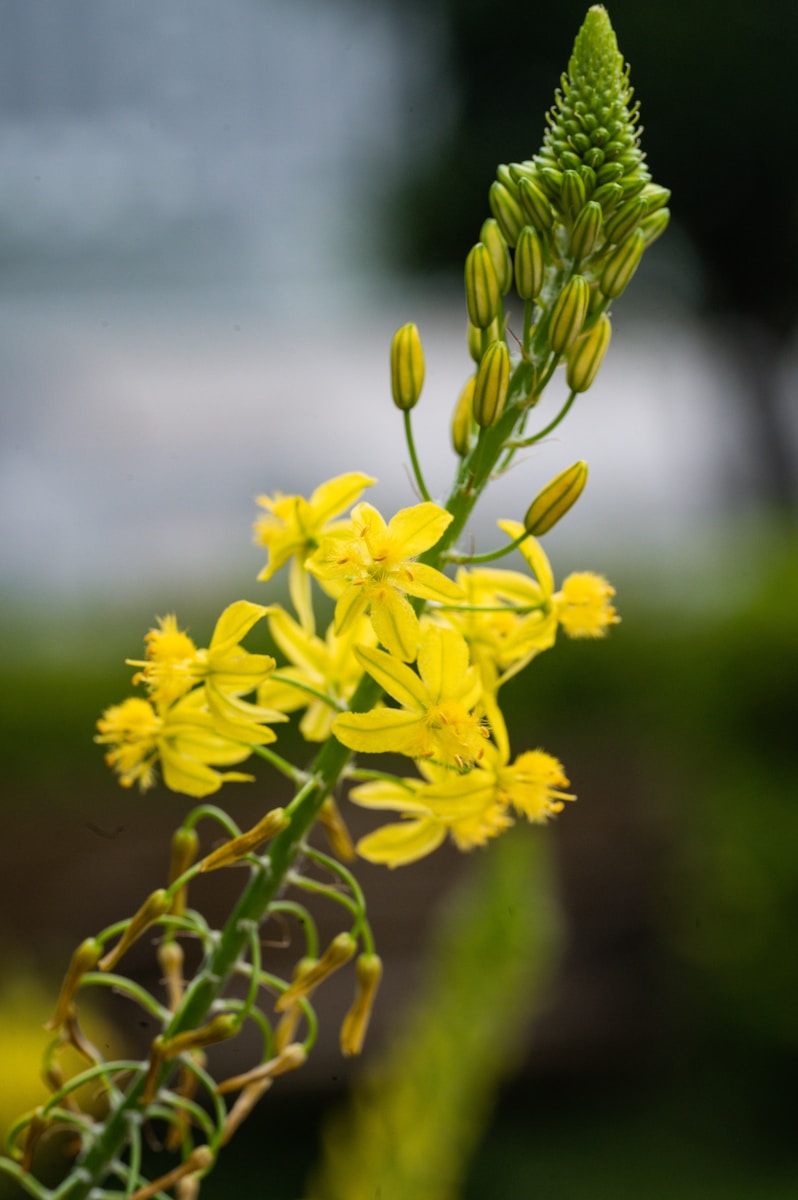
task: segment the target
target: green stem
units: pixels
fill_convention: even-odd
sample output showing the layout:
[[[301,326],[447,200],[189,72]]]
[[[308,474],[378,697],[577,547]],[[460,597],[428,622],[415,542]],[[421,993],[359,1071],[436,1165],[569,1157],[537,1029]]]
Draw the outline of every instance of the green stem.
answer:
[[[431,497],[427,489],[426,485],[417,455],[412,429],[411,414],[411,410],[404,410],[403,414],[405,435],[414,475],[418,487],[423,500],[430,502]]]

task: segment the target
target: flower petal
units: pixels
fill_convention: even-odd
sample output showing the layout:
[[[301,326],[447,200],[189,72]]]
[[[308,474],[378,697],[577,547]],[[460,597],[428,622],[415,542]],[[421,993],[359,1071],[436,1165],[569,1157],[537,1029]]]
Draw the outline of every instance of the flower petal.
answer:
[[[379,649],[362,646],[355,648],[355,654],[358,660],[382,689],[390,695],[406,708],[415,710],[423,713],[429,706],[429,695],[422,681],[412,669],[396,657]]]
[[[406,662],[415,661],[419,640],[419,625],[418,618],[409,601],[391,584],[386,584],[375,593],[371,593],[371,622],[378,639],[391,654]]]
[[[349,792],[349,799],[360,806],[378,810],[391,810],[414,814],[429,815],[429,807],[415,799],[419,789],[388,780],[375,780],[358,785]]]
[[[413,562],[402,565],[397,572],[397,583],[410,595],[443,603],[455,603],[464,601],[465,595],[460,586],[441,572],[426,564]]]
[[[550,564],[539,542],[533,536],[529,536],[517,547],[540,584],[546,596],[551,596],[554,590],[554,579]],[[517,539],[524,531],[524,525],[520,522],[508,520],[498,520],[497,525],[513,540]]]
[[[408,753],[416,746],[419,733],[419,719],[416,714],[392,708],[379,708],[363,714],[345,713],[336,717],[332,725],[332,731],[341,743],[350,749],[366,753],[381,753],[385,752]]]
[[[214,656],[224,656],[232,651],[255,624],[260,619],[269,611],[268,607],[242,600],[233,603],[224,610],[216,624],[208,651]]]
[[[357,472],[343,474],[323,483],[312,493],[309,502],[313,509],[314,518],[319,525],[325,524],[335,515],[350,507],[357,499],[364,488],[377,483],[376,478]]]
[[[412,558],[435,545],[439,540],[453,519],[452,514],[440,506],[430,501],[399,510],[388,524],[388,536],[400,546],[405,557]]]
[[[459,696],[469,668],[469,653],[467,644],[460,634],[451,629],[431,625],[424,634],[418,654],[418,667],[432,703],[438,703],[442,698]]]
[[[422,818],[401,823],[386,825],[361,839],[356,846],[357,852],[369,861],[394,867],[413,862],[433,852],[443,842],[446,832],[442,824],[428,818]]]

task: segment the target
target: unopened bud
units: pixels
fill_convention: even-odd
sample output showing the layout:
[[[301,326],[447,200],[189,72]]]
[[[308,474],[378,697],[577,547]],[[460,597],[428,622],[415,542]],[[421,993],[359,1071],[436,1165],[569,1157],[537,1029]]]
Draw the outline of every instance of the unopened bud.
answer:
[[[175,832],[172,839],[169,879],[170,886],[186,872],[194,864],[199,848],[199,837],[193,828],[180,827]],[[180,917],[185,913],[187,897],[187,884],[175,890],[171,909],[172,915]]]
[[[98,964],[102,951],[102,944],[98,939],[89,938],[84,940],[74,952],[64,979],[53,1016],[46,1024],[45,1028],[52,1032],[61,1028],[72,1010],[72,1000],[84,975]]]
[[[286,828],[290,821],[283,808],[279,807],[267,813],[253,828],[223,844],[204,858],[199,866],[202,873],[236,863],[264,842],[270,839]]]
[[[566,369],[566,381],[571,390],[578,393],[584,392],[591,386],[595,379],[609,345],[611,336],[611,323],[606,315],[602,314],[590,330],[578,338],[569,352]]]
[[[351,861],[356,857],[350,834],[339,808],[332,796],[328,796],[325,800],[319,813],[319,822],[323,826],[332,850],[338,859],[346,862]]]
[[[641,224],[639,228],[645,239],[647,246],[652,244],[665,230],[669,224],[670,216],[670,210],[667,208],[660,208],[650,214]]]
[[[603,165],[597,170],[597,181],[600,186],[607,183],[618,182],[624,174],[624,167],[619,163],[615,161],[605,161]]]
[[[525,300],[533,299],[540,293],[544,278],[544,262],[542,245],[536,230],[531,225],[525,225],[521,232],[516,249],[514,266],[516,289],[520,298]]]
[[[238,1033],[241,1022],[238,1016],[228,1013],[214,1015],[203,1027],[179,1033],[170,1038],[162,1037],[156,1038],[153,1044],[155,1054],[161,1063],[172,1060],[187,1051],[198,1049],[226,1040]]]
[[[581,211],[587,200],[585,185],[578,170],[566,170],[563,176],[561,200],[565,212],[572,218]]]
[[[652,183],[648,183],[643,188],[640,193],[641,198],[645,199],[648,213],[652,213],[666,206],[670,200],[671,192],[668,188]]]
[[[567,353],[581,331],[588,311],[589,287],[584,277],[580,275],[574,275],[564,287],[553,307],[549,329],[549,340],[554,351],[559,354]]]
[[[473,394],[473,412],[476,422],[484,428],[494,425],[499,419],[503,410],[509,383],[509,354],[506,342],[496,341],[489,345],[478,367]]]
[[[526,222],[520,204],[507,186],[500,182],[494,181],[489,191],[489,204],[493,215],[497,221],[502,233],[510,247],[514,247],[521,229]]]
[[[636,271],[646,245],[646,240],[642,231],[638,228],[629,238],[618,246],[606,261],[599,284],[602,293],[609,298],[615,298],[621,295]]]
[[[560,200],[562,185],[563,173],[554,168],[548,167],[542,167],[537,170],[537,177],[541,188],[550,200],[556,203]]]
[[[493,321],[499,310],[501,299],[498,281],[489,250],[481,241],[471,248],[466,258],[465,267],[465,291],[469,320],[475,326],[483,330]]]
[[[471,376],[462,390],[456,405],[451,427],[452,443],[457,454],[461,457],[465,457],[469,452],[471,447],[473,418],[473,400],[476,376]]]
[[[524,526],[531,535],[538,537],[549,531],[575,503],[584,489],[588,474],[587,462],[578,461],[551,480],[534,499],[528,510],[524,519]]]
[[[341,1050],[344,1056],[356,1055],[360,1053],[368,1026],[374,1000],[382,975],[382,962],[377,954],[362,954],[357,961],[356,968],[357,988],[354,1001],[344,1020],[340,1035]]]
[[[424,381],[425,367],[423,351],[417,326],[412,322],[406,324],[396,331],[392,340],[390,358],[392,395],[395,406],[402,411],[409,411],[416,405],[420,397]]]
[[[637,227],[646,215],[648,210],[645,200],[641,196],[636,196],[622,204],[605,223],[605,233],[608,243],[619,243],[625,240]]]
[[[548,231],[553,225],[553,212],[549,201],[540,186],[523,176],[518,183],[519,194],[523,208],[529,219],[522,221],[522,225],[530,222],[540,231]]]
[[[571,253],[576,260],[587,257],[593,250],[600,231],[603,217],[601,206],[596,201],[591,201],[585,204],[574,224],[571,235],[570,244]]]
[[[493,265],[500,292],[503,296],[508,292],[512,284],[513,273],[508,246],[496,220],[491,217],[484,221],[480,231],[480,240],[487,248]]]
[[[591,198],[594,201],[600,204],[605,215],[606,216],[614,210],[623,198],[623,191],[619,184],[615,182],[603,184],[596,188]]]

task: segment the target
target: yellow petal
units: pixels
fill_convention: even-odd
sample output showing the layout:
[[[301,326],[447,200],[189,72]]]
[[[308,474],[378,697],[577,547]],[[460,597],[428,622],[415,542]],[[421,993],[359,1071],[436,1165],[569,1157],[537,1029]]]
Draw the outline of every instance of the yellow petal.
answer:
[[[533,536],[528,536],[520,545],[518,549],[527,562],[540,584],[546,596],[551,596],[554,589],[554,577],[548,560],[539,542]],[[525,530],[524,525],[519,522],[507,520],[501,520],[496,523],[513,540],[517,539]]]
[[[402,565],[397,574],[397,581],[404,591],[413,596],[445,603],[455,603],[464,601],[465,596],[460,586],[436,569],[428,565],[414,562]]]
[[[469,653],[467,644],[461,635],[450,629],[431,626],[424,634],[418,656],[418,668],[432,702],[437,703],[443,697],[457,696],[462,689],[469,665]]]
[[[389,537],[401,547],[405,557],[412,558],[436,544],[453,519],[452,514],[438,505],[430,501],[400,510],[391,520],[387,530]]]
[[[233,650],[259,619],[269,611],[267,607],[242,600],[233,603],[224,610],[216,624],[209,648],[214,657],[228,654]]]
[[[357,786],[350,791],[349,799],[360,806],[378,810],[389,810],[415,814],[429,815],[429,808],[416,799],[417,790],[389,780],[375,780]]]
[[[169,747],[164,746],[161,758],[164,782],[172,790],[200,798],[218,791],[224,781],[252,781],[255,777],[237,772],[221,773],[197,760],[181,754]]]
[[[335,623],[334,627],[336,636],[341,636],[347,632],[368,607],[368,597],[363,587],[353,585],[346,588],[336,603],[335,614]]]
[[[295,610],[304,628],[311,634],[315,631],[315,621],[312,602],[311,585],[311,578],[305,567],[304,556],[293,558],[289,571],[289,594]]]
[[[429,706],[429,695],[422,681],[414,671],[396,657],[379,649],[362,646],[355,649],[355,654],[358,660],[380,686],[385,691],[406,708],[415,710],[423,713]]]
[[[413,753],[418,740],[419,730],[419,719],[416,714],[391,708],[381,708],[363,714],[345,713],[336,717],[332,725],[332,732],[347,748],[366,753]]]
[[[313,509],[316,521],[324,525],[335,515],[350,507],[357,499],[364,488],[377,482],[375,478],[358,472],[352,472],[340,475],[320,485],[312,494],[309,502]]]
[[[445,838],[445,827],[438,822],[424,818],[417,820],[410,820],[401,824],[391,824],[383,827],[361,839],[356,846],[357,852],[363,857],[370,861],[394,867],[416,861],[437,849]]]
[[[392,585],[386,584],[380,589],[379,593],[371,595],[371,617],[372,625],[379,641],[385,646],[389,653],[406,662],[415,661],[419,640],[419,627],[418,618],[409,601]]]

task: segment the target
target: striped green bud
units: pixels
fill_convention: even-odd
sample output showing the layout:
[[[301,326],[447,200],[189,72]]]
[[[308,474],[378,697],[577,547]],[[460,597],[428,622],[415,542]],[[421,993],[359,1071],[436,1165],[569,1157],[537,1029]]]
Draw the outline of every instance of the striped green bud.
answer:
[[[591,199],[600,204],[605,215],[613,211],[622,199],[623,195],[623,190],[617,182],[603,184],[595,189]]]
[[[489,250],[481,241],[472,247],[467,256],[465,264],[465,292],[469,318],[472,324],[480,328],[485,328],[493,321],[499,310],[501,298],[498,282]]]
[[[651,183],[647,183],[639,194],[646,202],[648,214],[667,206],[670,199],[671,193],[670,189]]]
[[[488,217],[483,223],[480,233],[480,241],[487,247],[496,276],[500,292],[503,296],[509,291],[513,280],[513,271],[508,247],[496,220]]]
[[[462,390],[456,405],[452,421],[451,433],[453,446],[457,454],[461,457],[465,457],[470,451],[472,438],[473,414],[473,401],[476,376],[471,376]]]
[[[535,498],[527,511],[524,521],[525,528],[532,535],[538,537],[549,531],[576,502],[584,489],[588,474],[587,462],[578,461],[551,480]]]
[[[503,185],[514,199],[518,200],[516,181],[511,166],[507,164],[500,164],[497,168],[496,174],[498,182]]]
[[[642,231],[638,229],[614,250],[605,263],[599,283],[602,293],[609,298],[615,298],[621,295],[636,271],[646,245],[646,240]]]
[[[467,342],[469,354],[473,361],[478,365],[482,358],[485,349],[492,341],[499,340],[501,336],[501,331],[498,318],[494,319],[484,330],[468,322],[467,333]]]
[[[577,170],[566,170],[563,176],[561,199],[563,210],[572,218],[581,211],[586,201],[586,189],[580,174]]]
[[[596,377],[611,339],[611,322],[606,315],[602,314],[590,330],[578,337],[569,353],[566,368],[566,381],[571,391],[582,393],[589,389]]]
[[[589,255],[594,249],[601,228],[603,215],[600,204],[594,201],[589,201],[583,208],[576,220],[571,233],[570,248],[572,256],[576,259],[581,259]]]
[[[425,365],[423,351],[417,326],[413,323],[407,323],[396,332],[392,340],[390,357],[392,391],[394,403],[399,410],[406,411],[412,409],[419,400],[425,376]]]
[[[589,287],[586,280],[580,275],[575,275],[568,281],[556,301],[552,311],[549,329],[549,339],[553,350],[559,354],[567,353],[581,331],[588,311]]]
[[[473,412],[476,422],[484,428],[494,425],[499,419],[503,410],[509,383],[509,354],[506,342],[496,340],[489,345],[479,365],[474,386],[473,403]]]
[[[605,223],[605,234],[608,242],[615,244],[622,242],[634,231],[648,213],[646,202],[641,196],[636,196],[622,204]]]
[[[514,264],[516,289],[520,298],[526,300],[533,299],[541,292],[544,276],[544,262],[541,241],[535,229],[527,224],[522,230],[516,247]]]
[[[552,167],[543,167],[536,172],[540,187],[551,201],[558,202],[561,194],[563,174],[562,172]]]
[[[660,208],[650,214],[641,224],[639,228],[645,239],[647,246],[651,244],[664,232],[668,225],[670,220],[670,210],[667,208]]]
[[[551,206],[540,186],[523,176],[519,181],[518,188],[519,194],[524,211],[527,215],[522,224],[532,223],[539,231],[546,231],[550,229],[554,219]]]
[[[489,191],[489,204],[493,215],[497,221],[502,233],[510,247],[514,247],[521,229],[526,222],[520,205],[506,185],[495,180]]]

